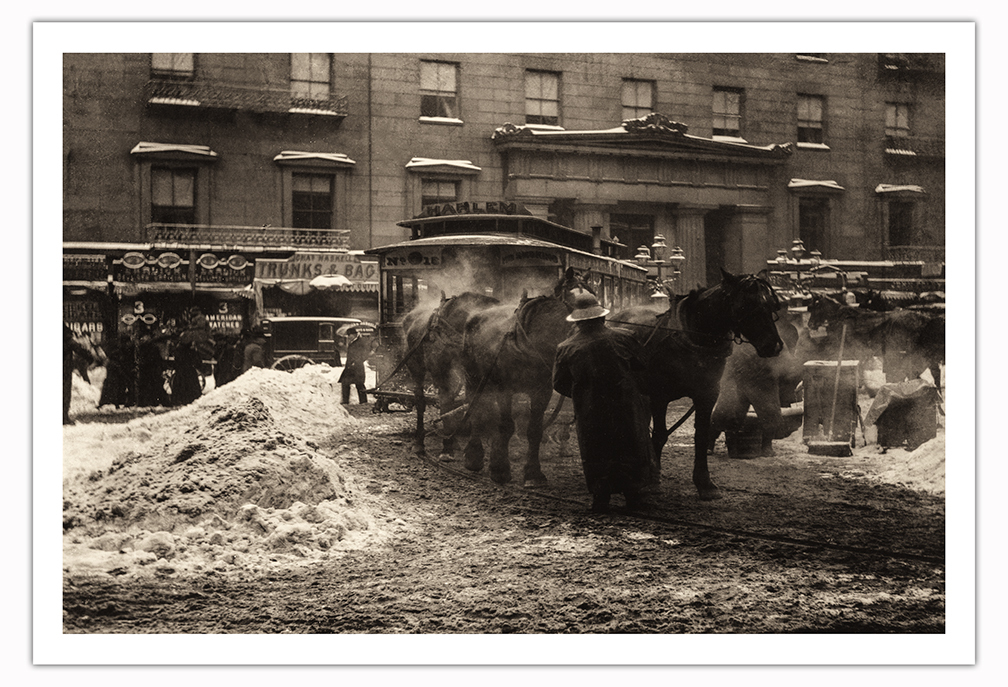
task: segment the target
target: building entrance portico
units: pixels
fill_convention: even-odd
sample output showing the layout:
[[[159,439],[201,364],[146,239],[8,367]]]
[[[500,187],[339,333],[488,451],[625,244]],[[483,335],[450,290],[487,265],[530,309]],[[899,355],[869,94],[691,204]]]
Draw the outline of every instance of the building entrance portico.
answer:
[[[791,153],[789,145],[754,146],[686,135],[686,126],[655,113],[642,118],[624,121],[619,129],[571,132],[505,125],[496,131],[492,140],[502,157],[506,199],[520,201],[534,213],[548,213],[550,207],[562,207],[571,227],[587,235],[600,228],[603,239],[620,241],[621,258],[632,260],[640,247],[638,243],[650,232],[662,236],[669,247],[681,247],[686,257],[676,290],[684,290],[708,283],[713,259],[730,271],[758,271],[774,253],[768,246],[772,188],[781,184],[782,163]],[[641,245],[651,245],[651,236]],[[557,199],[574,199],[559,204]]]

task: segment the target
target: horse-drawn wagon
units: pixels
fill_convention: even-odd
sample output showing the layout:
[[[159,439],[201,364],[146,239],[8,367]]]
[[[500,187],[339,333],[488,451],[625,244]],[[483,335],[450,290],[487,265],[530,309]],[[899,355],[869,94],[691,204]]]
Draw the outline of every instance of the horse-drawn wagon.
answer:
[[[348,325],[364,325],[362,321],[356,318],[338,317],[271,317],[263,320],[263,332],[266,343],[265,349],[266,363],[269,368],[289,371],[310,364],[324,363],[338,368],[342,363],[339,352],[339,330]]]

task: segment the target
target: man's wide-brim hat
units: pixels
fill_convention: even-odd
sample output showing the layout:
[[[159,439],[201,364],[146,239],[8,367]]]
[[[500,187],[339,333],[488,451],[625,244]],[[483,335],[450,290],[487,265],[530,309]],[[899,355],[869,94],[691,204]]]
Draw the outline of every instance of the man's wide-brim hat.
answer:
[[[583,291],[576,296],[574,300],[574,310],[567,316],[566,320],[572,322],[576,322],[601,318],[605,317],[610,311],[602,307],[595,296],[587,291]]]

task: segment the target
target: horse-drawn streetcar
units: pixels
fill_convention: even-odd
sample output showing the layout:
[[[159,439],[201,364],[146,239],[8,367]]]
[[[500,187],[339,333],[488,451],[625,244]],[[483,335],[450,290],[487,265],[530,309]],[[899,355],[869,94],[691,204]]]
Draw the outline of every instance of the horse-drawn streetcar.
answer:
[[[612,310],[646,302],[650,294],[645,267],[601,254],[613,250],[612,242],[530,215],[520,205],[500,203],[479,206],[466,204],[428,208],[420,217],[398,223],[412,230],[411,240],[365,251],[379,258],[379,349],[372,359],[379,373],[375,394],[379,410],[393,401],[409,406],[413,398],[413,383],[405,373],[404,359],[411,354],[403,322],[408,314],[437,308],[443,301],[466,293],[517,305],[521,299],[549,294],[570,269]]]

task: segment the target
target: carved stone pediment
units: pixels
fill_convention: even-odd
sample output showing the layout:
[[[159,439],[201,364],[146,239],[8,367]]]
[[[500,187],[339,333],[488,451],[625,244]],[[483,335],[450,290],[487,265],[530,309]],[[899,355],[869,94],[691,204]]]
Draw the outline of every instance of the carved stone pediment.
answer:
[[[492,136],[493,141],[500,138],[520,135],[528,131],[525,127],[516,125],[510,122],[506,122],[505,124],[495,130]]]
[[[669,117],[659,113],[653,112],[642,117],[633,119],[623,120],[622,125],[625,130],[632,133],[637,132],[676,134],[685,135],[688,131],[688,126],[684,123],[672,121]]]

